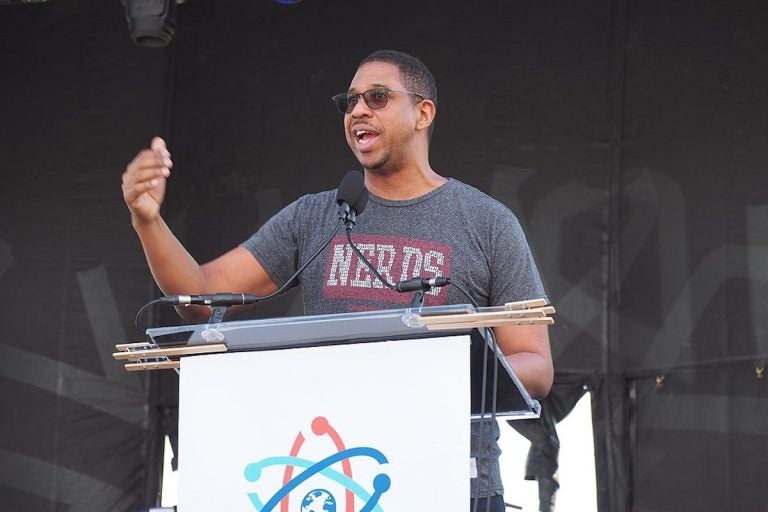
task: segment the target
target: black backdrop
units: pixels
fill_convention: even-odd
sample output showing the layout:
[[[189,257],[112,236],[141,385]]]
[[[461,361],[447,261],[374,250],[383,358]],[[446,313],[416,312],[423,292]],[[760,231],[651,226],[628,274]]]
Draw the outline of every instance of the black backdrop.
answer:
[[[376,6],[332,0],[308,0],[291,7],[264,0],[190,0],[182,6],[174,44],[159,50],[131,45],[120,1],[64,1],[0,7],[0,312],[0,502],[4,511],[134,511],[154,502],[157,490],[158,438],[173,423],[174,385],[171,375],[126,375],[110,358],[113,342],[141,339],[132,315],[156,294],[121,198],[119,180],[126,163],[155,133],[167,137],[176,162],[164,213],[178,235],[199,260],[210,259],[246,237],[280,207],[299,195],[333,187],[356,163],[344,142],[341,122],[328,97],[346,89],[358,60],[376,48],[398,48],[423,58],[437,78],[441,98],[430,162],[439,173],[473,183],[514,209],[525,227],[558,316],[551,335],[557,374],[553,406],[586,386],[592,393],[600,511],[762,510],[767,497],[768,393],[759,372],[768,351],[768,191],[767,4],[759,0],[648,0],[425,2],[391,1]],[[267,317],[300,311],[295,293],[253,312]],[[170,312],[157,312],[154,322],[175,322]]]

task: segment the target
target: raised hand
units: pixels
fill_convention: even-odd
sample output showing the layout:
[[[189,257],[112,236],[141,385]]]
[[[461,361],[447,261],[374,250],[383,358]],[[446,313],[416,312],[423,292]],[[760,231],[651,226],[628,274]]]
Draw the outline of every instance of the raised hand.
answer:
[[[140,151],[137,155],[128,165],[122,176],[122,189],[124,199],[131,213],[133,224],[144,224],[155,220],[159,217],[160,208],[164,198],[166,187],[166,181],[170,174],[173,163],[169,152],[163,139],[159,137],[153,137],[150,148]]]

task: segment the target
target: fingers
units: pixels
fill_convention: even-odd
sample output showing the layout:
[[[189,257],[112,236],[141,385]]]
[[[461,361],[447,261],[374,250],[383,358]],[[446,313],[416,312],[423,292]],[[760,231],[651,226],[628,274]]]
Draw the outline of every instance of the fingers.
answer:
[[[167,152],[167,149],[165,141],[160,137],[154,137],[151,142],[150,146],[152,150],[160,152],[164,152],[163,151]]]
[[[160,179],[153,179],[148,181],[129,183],[124,182],[123,187],[125,200],[131,203],[146,192],[150,192],[157,188],[162,182]]]
[[[170,163],[171,155],[167,148],[165,141],[159,137],[154,137],[151,142],[151,150],[155,151],[159,155],[166,158]]]
[[[128,165],[122,177],[122,186],[126,200],[132,201],[146,192],[151,192],[155,189],[160,190],[164,187],[166,179],[170,176],[173,163],[163,138],[156,137],[151,140],[150,149],[141,150]]]
[[[163,155],[151,150],[145,150],[139,153],[132,164],[135,170],[140,172],[149,169],[154,170],[156,174],[168,177],[170,173],[173,163],[169,155]]]
[[[151,143],[151,149],[147,149],[140,151],[131,163],[127,166],[126,172],[130,174],[135,174],[138,178],[143,180],[148,179],[153,175],[157,177],[168,177],[173,164],[170,153],[167,148],[163,139],[159,137],[154,137]]]
[[[157,201],[161,201],[165,187],[165,178],[153,178],[141,181],[133,180],[126,174],[123,178],[122,188],[124,199],[129,205],[139,204],[143,200],[142,196],[146,193],[149,193],[151,197]]]
[[[127,167],[123,177],[123,182],[128,184],[164,179],[170,176],[170,170],[173,164],[169,157],[161,156],[157,152],[150,150],[142,150]]]

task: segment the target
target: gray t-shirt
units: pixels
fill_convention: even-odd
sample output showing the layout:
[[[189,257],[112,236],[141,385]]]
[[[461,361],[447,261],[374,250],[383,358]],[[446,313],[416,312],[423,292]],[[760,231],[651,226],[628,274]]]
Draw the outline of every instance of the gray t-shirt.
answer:
[[[517,219],[507,207],[478,190],[455,179],[449,179],[445,184],[421,197],[405,201],[393,201],[371,196],[366,208],[358,217],[351,235],[355,244],[386,280],[393,283],[419,276],[423,277],[448,276],[469,292],[480,306],[499,305],[508,302],[545,297],[545,292],[525,236]],[[409,307],[411,294],[400,294],[384,287],[348,246],[343,229],[299,277],[306,314],[324,314]],[[328,239],[338,222],[335,190],[301,197],[278,213],[243,244],[258,260],[275,283],[281,286]],[[498,465],[498,426],[486,424],[484,450],[480,445],[479,433],[481,424],[472,423],[471,457],[478,456],[478,478],[471,481],[472,496],[487,496],[489,477],[491,494],[503,494]],[[466,298],[455,286],[434,289],[426,294],[424,304],[430,306],[468,302]],[[489,451],[491,456],[491,466],[480,455]]]

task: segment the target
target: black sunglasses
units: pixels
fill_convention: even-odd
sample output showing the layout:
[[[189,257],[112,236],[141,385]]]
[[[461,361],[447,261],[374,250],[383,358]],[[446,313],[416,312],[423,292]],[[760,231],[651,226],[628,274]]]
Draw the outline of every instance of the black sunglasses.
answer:
[[[413,95],[419,98],[419,101],[426,99],[420,94],[414,92],[402,90],[395,90],[384,88],[374,88],[361,93],[341,93],[336,95],[331,98],[335,104],[336,108],[343,114],[350,114],[354,109],[361,96],[368,107],[374,110],[382,109],[387,105],[390,93],[401,93]]]

